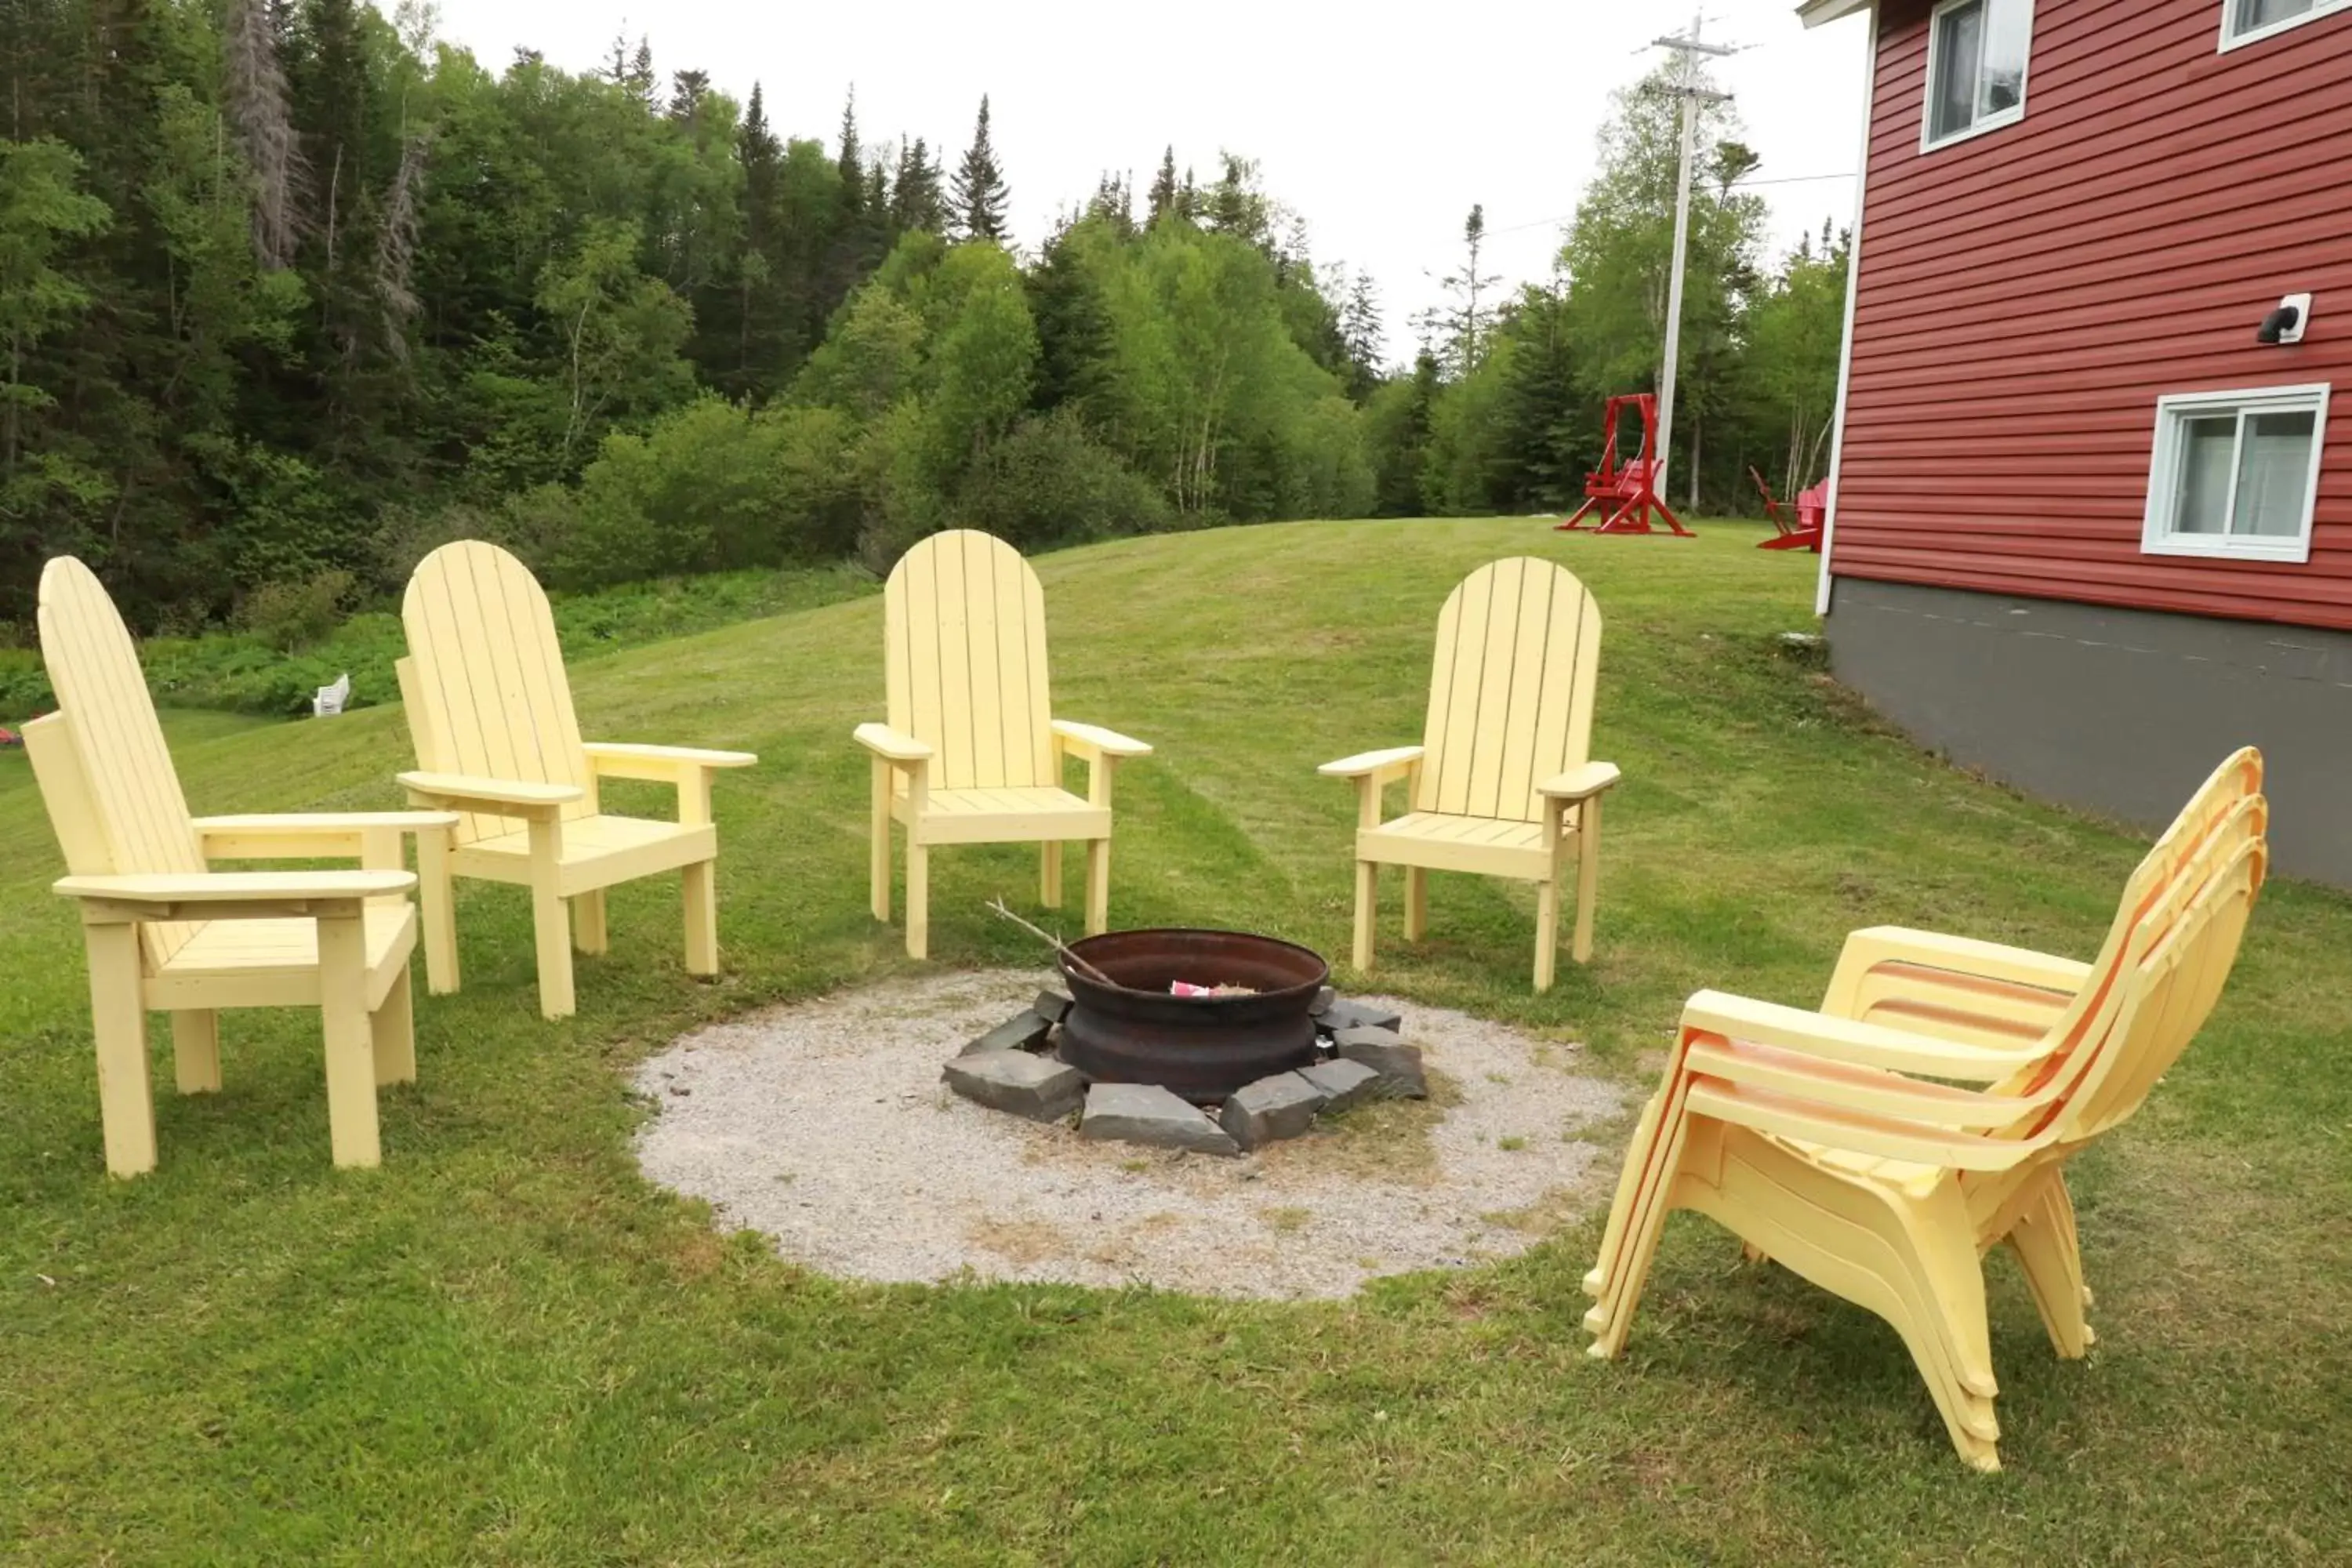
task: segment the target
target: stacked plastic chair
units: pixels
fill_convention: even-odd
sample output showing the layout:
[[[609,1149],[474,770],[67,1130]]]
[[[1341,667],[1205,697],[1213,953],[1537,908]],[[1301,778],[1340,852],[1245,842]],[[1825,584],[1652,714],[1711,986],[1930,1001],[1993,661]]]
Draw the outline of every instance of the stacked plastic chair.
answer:
[[[2260,753],[2245,749],[2218,769],[2133,875],[2100,955],[2090,964],[1931,933],[1880,928],[1853,934],[1817,1013],[1703,991],[1686,1004],[1672,1059],[1633,1140],[1596,1268],[1586,1277],[1593,1355],[1612,1359],[1623,1349],[1666,1214],[1691,1208],[1738,1234],[1752,1258],[1769,1258],[1888,1321],[1909,1348],[1963,1459],[1985,1471],[1998,1468],[1995,1394],[1980,1255],[2005,1242],[2018,1254],[2057,1353],[2079,1358],[2093,1342],[2074,1211],[2062,1174],[2070,1158],[2132,1114],[2206,1020],[2231,972],[2267,865]]]

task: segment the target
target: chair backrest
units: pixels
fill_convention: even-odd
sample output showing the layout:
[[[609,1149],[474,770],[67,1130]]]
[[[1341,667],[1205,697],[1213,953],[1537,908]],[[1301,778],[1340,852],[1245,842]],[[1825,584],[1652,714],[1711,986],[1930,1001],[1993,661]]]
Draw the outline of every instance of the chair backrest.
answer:
[[[499,780],[572,785],[583,789],[583,798],[563,809],[567,818],[595,815],[595,781],[585,756],[548,599],[527,568],[509,552],[484,542],[464,541],[438,548],[418,564],[404,593],[403,616],[410,655],[400,670],[405,712],[421,769]],[[471,813],[462,818],[456,838],[464,843],[522,829],[521,820]]]
[[[2063,1144],[2085,1142],[2130,1117],[2200,1031],[2218,1002],[2234,964],[2267,868],[2267,843],[2258,831],[2230,848],[2158,937],[2136,942],[2122,1007],[2106,1038],[2084,1058],[2051,1127]]]
[[[1543,819],[1538,785],[1588,760],[1602,619],[1592,596],[1571,573],[1551,563],[1524,557],[1497,561],[1475,572],[1453,592],[1439,618],[1422,770],[1413,805],[1418,811],[1529,821]]]
[[[127,627],[98,578],[76,558],[61,557],[47,562],[39,585],[37,624],[45,664],[58,703],[58,714],[28,729],[27,736],[44,798],[72,872],[83,875],[201,874],[207,867]],[[148,962],[160,964],[180,950],[200,926],[193,922],[158,922],[142,926]]]
[[[931,787],[954,789],[1057,786],[1051,739],[1052,718],[1044,597],[1034,570],[1010,544],[982,531],[958,530],[933,534],[916,544],[898,562],[886,584],[886,679],[888,724],[932,747]]]

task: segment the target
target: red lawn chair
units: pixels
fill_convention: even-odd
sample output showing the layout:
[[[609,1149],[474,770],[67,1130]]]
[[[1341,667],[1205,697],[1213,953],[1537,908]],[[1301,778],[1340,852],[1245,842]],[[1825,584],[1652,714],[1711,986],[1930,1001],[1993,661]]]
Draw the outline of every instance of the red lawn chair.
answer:
[[[1822,548],[1827,504],[1827,479],[1801,492],[1795,498],[1796,522],[1790,523],[1760,472],[1751,466],[1750,474],[1763,498],[1768,514],[1777,531],[1775,537],[1760,542],[1760,549],[1783,551],[1808,549],[1819,554]]]
[[[1588,477],[1585,504],[1559,531],[1581,531],[1586,518],[1600,512],[1604,519],[1591,530],[1602,534],[1654,532],[1652,518],[1662,519],[1675,536],[1694,537],[1654,490],[1659,464],[1656,448],[1657,410],[1655,395],[1644,394],[1612,397],[1607,402],[1602,466]],[[1643,430],[1640,458],[1620,464],[1616,453],[1621,408],[1630,404],[1639,412]]]

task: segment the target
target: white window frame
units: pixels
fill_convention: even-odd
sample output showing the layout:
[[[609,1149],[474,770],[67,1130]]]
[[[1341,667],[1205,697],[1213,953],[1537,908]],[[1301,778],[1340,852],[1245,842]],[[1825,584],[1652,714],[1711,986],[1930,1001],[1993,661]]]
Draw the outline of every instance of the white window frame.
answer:
[[[2319,0],[2308,12],[2239,34],[2232,34],[2231,20],[2237,7],[2237,0],[2222,0],[2219,52],[2227,53],[2236,48],[2262,42],[2352,6],[2352,0]]]
[[[2331,384],[2303,384],[2174,394],[2158,397],[2142,542],[2142,553],[2303,563],[2308,561],[2326,432]],[[2315,416],[2311,459],[2305,490],[2301,531],[2295,537],[2176,533],[2171,531],[2183,457],[2179,435],[2189,418],[2231,412],[2241,416],[2240,443],[2246,414],[2266,412],[2310,412]],[[2230,487],[2233,508],[2239,472],[2239,457],[2233,456]]]
[[[1925,89],[1922,100],[1920,150],[1923,153],[1947,148],[2016,123],[2024,117],[2030,83],[2033,15],[2033,0],[2024,0],[2028,42],[2025,68],[2021,73],[2018,102],[2011,108],[1972,121],[1967,128],[1937,138],[1933,133],[1934,106],[1937,87],[1937,41],[1941,33],[1941,19],[1948,12],[1976,0],[1939,0],[1930,12]],[[2352,4],[2352,0],[2330,0],[2330,4]],[[1989,7],[2000,0],[1983,0]]]

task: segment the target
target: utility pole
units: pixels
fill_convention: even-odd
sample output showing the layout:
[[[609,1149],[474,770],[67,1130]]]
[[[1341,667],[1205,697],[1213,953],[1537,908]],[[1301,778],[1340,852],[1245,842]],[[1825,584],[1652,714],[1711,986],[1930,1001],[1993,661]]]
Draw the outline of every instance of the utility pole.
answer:
[[[1675,386],[1687,251],[1693,165],[1696,152],[1697,118],[1700,103],[1727,101],[1728,95],[1702,89],[1699,84],[1701,57],[1726,57],[1738,52],[1732,47],[1703,43],[1704,12],[1695,15],[1688,35],[1656,38],[1655,47],[1676,51],[1680,58],[1680,82],[1671,92],[1681,100],[1681,137],[1676,211],[1663,364],[1659,380],[1660,435],[1654,486],[1663,494],[1672,451]]]

